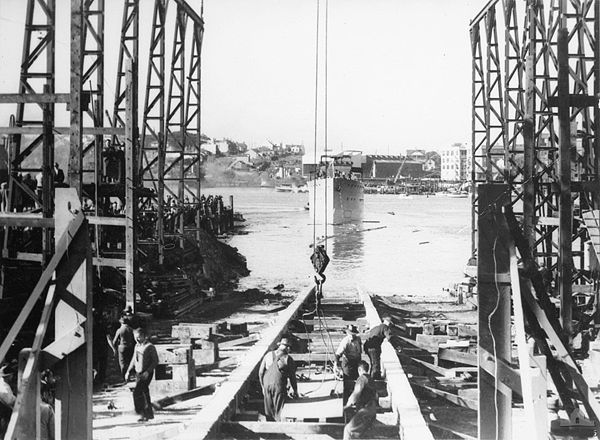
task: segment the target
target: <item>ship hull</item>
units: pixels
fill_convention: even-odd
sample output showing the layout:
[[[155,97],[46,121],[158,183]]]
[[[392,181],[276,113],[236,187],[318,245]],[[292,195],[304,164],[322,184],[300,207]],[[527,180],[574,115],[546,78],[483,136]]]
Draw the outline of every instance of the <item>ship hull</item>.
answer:
[[[317,224],[340,224],[361,221],[363,217],[364,207],[364,186],[361,181],[337,177],[336,178],[318,179],[308,182],[310,214]]]

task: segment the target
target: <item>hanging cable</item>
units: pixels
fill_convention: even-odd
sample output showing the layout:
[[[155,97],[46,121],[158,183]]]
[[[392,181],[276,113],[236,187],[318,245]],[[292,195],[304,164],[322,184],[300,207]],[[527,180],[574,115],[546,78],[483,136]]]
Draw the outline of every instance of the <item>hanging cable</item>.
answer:
[[[325,0],[325,38],[324,71],[324,150],[326,155],[328,155],[328,101],[328,9],[328,0]],[[328,206],[328,173],[325,174],[325,209],[324,233],[325,241],[324,246],[326,252],[327,250],[327,234]]]
[[[316,214],[317,208],[316,203],[317,181],[318,176],[317,169],[318,166],[317,161],[317,151],[318,129],[318,88],[319,66],[319,26],[320,4],[320,0],[316,0],[316,29],[315,62],[315,85],[314,108],[314,150],[313,161],[315,164],[315,174],[313,180],[313,243],[313,249],[315,249],[316,243]]]
[[[501,294],[498,283],[498,277],[496,253],[496,247],[498,239],[498,229],[496,226],[496,234],[492,249],[492,253],[494,264],[494,282],[496,290],[496,303],[494,308],[488,316],[488,328],[492,341],[494,360],[494,397],[495,419],[495,439],[498,440],[499,436],[499,419],[498,396],[498,360],[497,355],[496,340],[494,336],[494,332],[492,331],[491,322],[493,316],[497,311],[499,307]],[[493,211],[494,220],[496,223],[496,218],[495,211]]]

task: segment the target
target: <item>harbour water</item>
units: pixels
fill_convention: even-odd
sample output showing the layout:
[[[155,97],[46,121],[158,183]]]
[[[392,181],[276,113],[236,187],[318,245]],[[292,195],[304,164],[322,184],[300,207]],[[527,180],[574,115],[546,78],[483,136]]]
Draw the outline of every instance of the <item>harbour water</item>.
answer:
[[[304,209],[308,199],[307,194],[277,192],[271,188],[205,188],[203,194],[234,195],[235,210],[241,212],[246,219],[245,234],[232,236],[228,242],[246,256],[251,275],[241,280],[241,289],[256,287],[268,289],[283,283],[287,291],[301,291],[312,285],[314,271],[309,259],[313,242],[325,245],[331,261],[326,271],[327,280],[324,286],[324,293],[355,293],[357,285],[373,293],[384,295],[396,294],[425,296],[440,294],[443,288],[462,279],[465,266],[470,254],[470,199],[459,198],[365,194],[365,217],[362,223],[328,227],[327,234],[323,225],[314,225],[309,211]]]

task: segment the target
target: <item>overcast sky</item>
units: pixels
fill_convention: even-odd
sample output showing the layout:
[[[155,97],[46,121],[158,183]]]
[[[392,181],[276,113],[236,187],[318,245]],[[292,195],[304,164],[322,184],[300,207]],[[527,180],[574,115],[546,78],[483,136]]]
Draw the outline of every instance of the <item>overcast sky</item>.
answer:
[[[328,43],[328,147],[336,151],[343,147],[384,154],[397,154],[414,147],[438,149],[455,142],[466,142],[470,140],[471,86],[470,51],[468,31],[469,20],[485,5],[485,0],[329,0]],[[271,142],[302,143],[312,152],[315,135],[315,102],[316,0],[204,0],[205,33],[203,51],[202,131],[212,137],[227,137],[257,147]],[[0,93],[16,92],[22,41],[25,0],[0,0],[0,7]],[[112,108],[117,47],[121,16],[122,1],[107,0],[107,48],[112,48],[106,59],[106,85],[108,108]],[[57,41],[58,78],[57,91],[68,92],[68,1],[58,0],[58,28]],[[320,150],[324,143],[324,24],[325,0],[320,0],[321,17],[319,82],[318,143]],[[143,14],[140,25],[142,89],[146,74],[143,59],[147,58],[151,16],[151,0],[141,0]],[[7,108],[1,108],[0,117],[7,124]],[[188,0],[190,4],[199,8],[200,0]]]

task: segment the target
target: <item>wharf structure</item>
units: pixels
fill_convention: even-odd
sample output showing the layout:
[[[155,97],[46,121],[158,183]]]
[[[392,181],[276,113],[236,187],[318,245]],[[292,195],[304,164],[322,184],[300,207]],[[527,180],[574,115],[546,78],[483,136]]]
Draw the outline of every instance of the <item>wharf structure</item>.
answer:
[[[472,261],[476,261],[479,304],[479,437],[502,439],[521,437],[541,439],[565,430],[585,436],[586,430],[599,427],[600,409],[593,389],[598,385],[598,375],[586,374],[584,358],[594,359],[599,319],[598,271],[600,194],[599,179],[600,152],[598,95],[600,91],[599,46],[600,4],[597,0],[571,1],[506,1],[490,0],[472,20],[470,26],[472,65]],[[513,404],[516,395],[522,396],[527,423],[514,432]],[[547,389],[553,389],[559,418],[550,423],[547,408]],[[527,337],[536,342],[532,351],[528,348]]]

